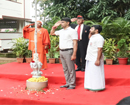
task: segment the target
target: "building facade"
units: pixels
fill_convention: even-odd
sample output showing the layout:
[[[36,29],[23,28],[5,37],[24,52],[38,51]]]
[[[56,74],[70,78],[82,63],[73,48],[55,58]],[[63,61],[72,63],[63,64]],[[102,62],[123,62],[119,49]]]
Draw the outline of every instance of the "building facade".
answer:
[[[12,42],[11,44],[12,39],[20,37],[22,37],[22,30],[26,23],[27,22],[31,22],[30,13],[30,8],[31,4],[30,0],[0,0],[0,51],[7,49],[11,49],[12,47]]]

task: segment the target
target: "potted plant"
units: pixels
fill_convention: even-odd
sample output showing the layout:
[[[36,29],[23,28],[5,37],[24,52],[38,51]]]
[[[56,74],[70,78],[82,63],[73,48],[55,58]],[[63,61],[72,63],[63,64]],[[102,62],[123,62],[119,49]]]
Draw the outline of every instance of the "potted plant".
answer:
[[[50,34],[50,39],[51,47],[48,51],[48,54],[47,55],[49,59],[49,63],[55,63],[55,59],[59,57],[59,51],[56,50],[59,48],[58,42],[58,38],[59,40],[58,36],[51,36]]]
[[[118,40],[117,47],[119,50],[117,54],[118,58],[118,61],[120,65],[126,65],[128,61],[128,54],[127,50],[128,52],[128,47],[126,43],[126,39],[121,39],[119,42]]]
[[[117,49],[117,47],[115,45],[115,39],[109,38],[111,39],[106,39],[104,44],[103,51],[106,58],[106,64],[107,64],[110,65],[108,64],[112,65],[113,63],[114,58],[115,60],[115,56]]]
[[[129,31],[130,33],[130,20],[128,20],[120,17],[118,18],[117,18],[113,20],[112,21],[110,17],[110,19],[105,26],[104,28],[103,26],[103,31],[105,35],[105,37],[109,37],[117,39],[115,40],[118,41],[125,37],[129,36],[130,35]]]
[[[13,44],[12,49],[13,53],[16,54],[18,64],[19,63],[23,63],[23,58],[24,60],[23,56],[25,55],[27,48],[28,50],[28,44],[27,46],[28,42],[28,41],[21,37],[22,38],[17,38],[12,41]]]
[[[30,63],[32,60],[32,51],[30,50],[26,50],[25,56],[26,58],[26,63]]]

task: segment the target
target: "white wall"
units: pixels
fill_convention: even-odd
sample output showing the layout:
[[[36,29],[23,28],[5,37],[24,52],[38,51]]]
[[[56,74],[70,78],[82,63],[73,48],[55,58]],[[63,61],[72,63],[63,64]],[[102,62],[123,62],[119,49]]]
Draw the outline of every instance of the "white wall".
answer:
[[[13,2],[6,0],[0,0],[0,19],[5,18],[10,19],[11,16],[13,20],[13,16],[16,21],[17,19],[18,24],[17,28],[19,33],[0,33],[0,50],[6,49],[10,49],[12,46],[12,44],[10,43],[12,39],[21,37],[23,36],[22,34],[22,30],[25,25],[25,21],[29,19],[31,19],[30,12],[31,5],[31,1],[29,0],[17,0],[17,2]],[[7,16],[7,17],[3,17],[3,16]],[[8,16],[10,18],[7,18]],[[25,7],[24,5],[25,3]]]
[[[22,33],[0,33],[0,51],[3,51],[5,49],[11,49],[13,44],[12,42],[12,38],[13,39],[17,38],[22,37]]]
[[[30,9],[31,5],[30,0],[25,0],[25,18],[30,19]]]
[[[2,15],[14,17],[22,17],[22,13],[23,14],[21,10],[22,6],[22,4],[9,1],[5,0],[0,0],[0,18],[2,18]]]
[[[12,39],[22,37],[22,33],[0,33],[0,37],[1,41],[3,38],[4,40],[7,39]]]
[[[1,48],[0,46],[0,51],[3,51],[5,49],[11,49],[13,45],[12,40],[0,40],[0,44]]]
[[[23,18],[30,19],[30,5],[31,7],[30,3],[31,4],[30,0],[25,0],[25,2],[24,4],[24,0],[18,0],[18,4],[17,2],[13,2],[6,0],[0,0],[0,17],[1,19],[3,15],[6,16],[12,17]],[[25,6],[23,5],[25,4]],[[24,9],[25,7],[25,10]],[[25,12],[25,15],[24,13]]]

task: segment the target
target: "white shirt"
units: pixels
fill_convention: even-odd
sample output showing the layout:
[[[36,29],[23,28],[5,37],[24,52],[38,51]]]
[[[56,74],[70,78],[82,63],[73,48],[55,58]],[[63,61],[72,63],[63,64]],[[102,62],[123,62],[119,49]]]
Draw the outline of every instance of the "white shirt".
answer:
[[[82,34],[84,26],[84,24],[81,24],[80,29],[80,40],[82,40]],[[76,32],[77,31],[79,26],[78,24],[75,28]],[[85,31],[86,31],[86,30],[85,29]]]
[[[59,47],[60,49],[64,49],[73,48],[73,41],[74,39],[78,40],[78,36],[77,31],[73,29],[70,27],[66,28],[68,29],[62,29],[58,31],[55,31],[55,33],[58,37],[59,35]]]
[[[104,42],[104,38],[99,34],[94,34],[96,35],[92,35],[90,38],[87,49],[86,60],[92,61],[96,61],[97,59],[98,52],[98,48],[103,48]],[[102,55],[101,60],[103,57]]]

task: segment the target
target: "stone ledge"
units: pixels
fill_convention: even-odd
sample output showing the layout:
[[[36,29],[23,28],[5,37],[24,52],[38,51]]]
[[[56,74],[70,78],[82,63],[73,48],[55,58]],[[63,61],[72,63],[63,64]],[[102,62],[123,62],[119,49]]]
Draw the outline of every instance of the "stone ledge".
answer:
[[[16,62],[17,61],[16,58],[6,58],[2,57],[2,59],[0,56],[0,63],[5,62]]]

